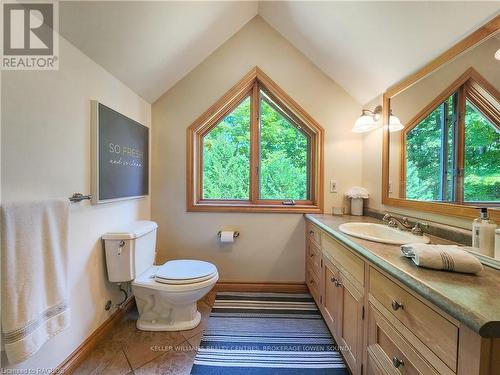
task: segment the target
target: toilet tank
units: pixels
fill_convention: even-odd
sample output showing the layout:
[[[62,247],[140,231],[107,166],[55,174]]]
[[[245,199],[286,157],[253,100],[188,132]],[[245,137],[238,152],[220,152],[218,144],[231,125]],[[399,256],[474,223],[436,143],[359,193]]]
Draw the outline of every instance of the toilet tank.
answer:
[[[131,281],[149,268],[154,264],[156,252],[156,239],[157,223],[150,221],[137,221],[118,231],[106,233],[102,237],[104,244],[106,259],[106,263],[109,281],[114,282],[126,282]]]

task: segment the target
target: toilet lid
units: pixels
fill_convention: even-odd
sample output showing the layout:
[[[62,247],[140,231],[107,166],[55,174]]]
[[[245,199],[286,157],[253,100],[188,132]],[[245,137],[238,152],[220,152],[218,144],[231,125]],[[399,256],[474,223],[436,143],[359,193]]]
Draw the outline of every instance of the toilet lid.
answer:
[[[162,283],[175,284],[179,284],[194,283],[204,281],[214,276],[217,272],[217,268],[212,264],[208,262],[196,260],[174,260],[167,262],[158,269],[155,276],[155,281]]]

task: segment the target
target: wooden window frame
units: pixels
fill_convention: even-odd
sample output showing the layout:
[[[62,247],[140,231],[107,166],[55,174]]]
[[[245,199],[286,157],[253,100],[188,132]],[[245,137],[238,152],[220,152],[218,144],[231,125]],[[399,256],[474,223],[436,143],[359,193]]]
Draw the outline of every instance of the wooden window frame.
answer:
[[[248,73],[213,105],[187,128],[187,212],[279,212],[302,213],[323,213],[323,193],[324,179],[323,175],[324,153],[324,131],[320,124],[316,121],[259,68],[255,67]],[[260,90],[280,107],[286,109],[285,115],[291,122],[300,127],[301,131],[310,137],[308,157],[308,186],[309,200],[296,200],[293,205],[283,204],[291,201],[259,199],[259,171],[260,155],[259,132]],[[225,117],[249,96],[251,101],[250,136],[250,191],[248,200],[202,199],[203,167],[203,138]]]
[[[438,106],[442,104],[452,95],[458,94],[457,113],[458,115],[455,138],[455,165],[457,172],[454,173],[454,196],[452,200],[444,201],[427,201],[431,203],[444,203],[471,206],[500,207],[500,202],[464,202],[465,154],[465,118],[466,100],[470,101],[485,117],[497,127],[500,122],[500,107],[493,103],[500,103],[500,93],[481,75],[477,72],[474,68],[470,67],[455,81],[424,108],[412,119],[408,123],[401,132],[400,175],[400,195],[404,200],[406,197],[406,183],[407,159],[406,150],[408,133],[416,127],[435,110]]]
[[[390,197],[389,190],[390,185],[389,176],[389,147],[390,145],[389,118],[391,110],[391,101],[397,95],[428,76],[463,53],[493,36],[500,31],[500,15],[498,15],[464,38],[434,59],[419,70],[387,89],[383,96],[383,110],[382,114],[383,126],[382,163],[382,205],[390,207],[397,207],[401,209],[406,209],[430,212],[438,214],[472,219],[477,217],[477,209],[473,206],[446,203],[418,201]],[[491,207],[490,215],[493,220],[500,220],[500,209]]]

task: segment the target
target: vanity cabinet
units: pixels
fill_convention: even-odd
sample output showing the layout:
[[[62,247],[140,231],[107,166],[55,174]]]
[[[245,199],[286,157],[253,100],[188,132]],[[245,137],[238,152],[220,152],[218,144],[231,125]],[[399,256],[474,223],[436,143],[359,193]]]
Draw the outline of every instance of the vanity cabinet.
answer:
[[[500,374],[500,340],[483,338],[421,296],[410,290],[357,252],[349,248],[326,231],[306,219],[306,283],[350,370],[353,375],[379,375],[383,374],[406,375],[485,375]]]
[[[362,368],[363,323],[364,315],[364,261],[335,240],[329,237],[317,227],[309,222],[307,226],[306,257],[306,270],[307,284],[323,316],[325,321],[337,343],[342,349],[342,353],[353,374],[361,374]],[[319,271],[319,286],[316,277]]]

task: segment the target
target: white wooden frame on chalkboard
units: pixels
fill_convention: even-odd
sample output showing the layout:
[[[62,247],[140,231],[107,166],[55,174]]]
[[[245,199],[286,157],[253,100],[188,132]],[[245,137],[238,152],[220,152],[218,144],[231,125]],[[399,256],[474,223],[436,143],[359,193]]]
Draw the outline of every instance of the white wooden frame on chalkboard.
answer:
[[[91,100],[91,190],[92,196],[91,203],[94,205],[134,199],[138,199],[146,197],[147,195],[130,196],[110,199],[100,199],[99,196],[99,106],[100,102],[96,100]],[[148,159],[148,192],[150,188],[149,163],[149,156]],[[149,155],[150,139],[150,133],[148,130],[148,153]],[[121,113],[110,107],[105,105],[107,107],[119,113]]]

